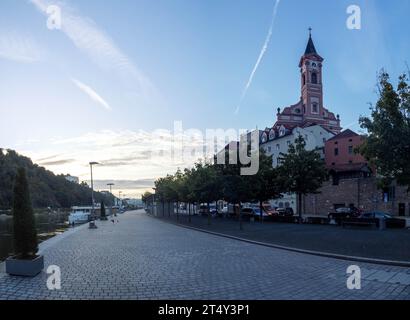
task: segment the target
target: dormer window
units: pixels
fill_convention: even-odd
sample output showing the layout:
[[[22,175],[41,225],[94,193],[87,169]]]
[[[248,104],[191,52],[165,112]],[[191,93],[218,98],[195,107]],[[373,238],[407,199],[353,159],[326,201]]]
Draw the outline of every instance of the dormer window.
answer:
[[[270,130],[269,136],[269,140],[271,140],[275,139],[275,132],[272,128],[272,130]]]
[[[263,133],[261,138],[261,142],[264,143],[268,142],[267,141],[267,134],[265,133]]]
[[[286,130],[285,127],[282,126],[279,131],[279,136],[282,137],[286,134]]]

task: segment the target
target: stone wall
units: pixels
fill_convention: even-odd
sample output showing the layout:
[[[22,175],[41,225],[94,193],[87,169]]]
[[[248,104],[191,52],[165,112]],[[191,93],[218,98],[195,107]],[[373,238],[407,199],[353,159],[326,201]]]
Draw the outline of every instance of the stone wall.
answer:
[[[398,216],[401,208],[401,214],[404,211],[405,216],[410,216],[410,193],[407,193],[407,188],[399,186],[394,186],[395,194],[394,200],[384,202],[383,190],[377,188],[377,183],[374,177],[367,178],[361,178],[343,179],[339,181],[339,185],[333,185],[332,179],[324,183],[320,190],[321,194],[309,195],[304,198],[304,210],[306,214],[319,215],[326,215],[330,212],[335,210],[335,205],[349,206],[351,204],[366,211],[376,210],[386,212]]]

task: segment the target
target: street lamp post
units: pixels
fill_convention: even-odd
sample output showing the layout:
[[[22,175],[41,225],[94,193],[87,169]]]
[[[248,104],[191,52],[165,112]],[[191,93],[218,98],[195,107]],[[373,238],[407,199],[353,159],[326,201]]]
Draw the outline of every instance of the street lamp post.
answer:
[[[97,165],[100,163],[96,162],[91,162],[89,163],[90,167],[91,175],[91,180],[92,198],[92,206],[91,215],[90,228],[96,227],[95,226],[95,222],[94,207],[94,194],[93,177],[93,165]]]
[[[109,186],[110,190],[110,194],[112,195],[112,186],[116,185],[113,183],[108,183],[107,186]],[[113,207],[111,202],[111,206],[110,211],[111,215],[113,215]]]

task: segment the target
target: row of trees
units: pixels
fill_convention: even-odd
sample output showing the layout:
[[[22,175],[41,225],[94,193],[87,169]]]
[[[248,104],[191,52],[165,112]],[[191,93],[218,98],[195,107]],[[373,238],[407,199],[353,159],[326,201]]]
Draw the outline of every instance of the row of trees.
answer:
[[[13,196],[12,191],[14,182],[18,168],[24,168],[26,172],[33,207],[38,208],[54,207],[61,208],[69,208],[75,205],[90,205],[91,201],[91,189],[85,184],[78,184],[67,181],[63,175],[56,175],[42,167],[35,164],[28,158],[20,155],[16,152],[12,150],[5,150],[0,148],[0,209],[6,210],[11,208]],[[114,203],[114,196],[96,192],[94,194],[95,201],[99,202],[103,201],[107,204]]]
[[[272,156],[268,156],[262,148],[259,152],[259,171],[254,175],[240,175],[242,165],[238,164],[228,164],[223,165],[200,161],[195,164],[192,169],[179,170],[174,174],[159,179],[155,181],[156,198],[161,204],[164,213],[166,205],[173,208],[173,203],[177,203],[177,217],[179,212],[179,203],[195,204],[209,204],[216,201],[223,200],[231,204],[238,205],[241,209],[241,203],[259,203],[262,213],[262,203],[271,199],[278,198],[285,192],[297,193],[298,197],[298,207],[300,209],[301,197],[309,193],[316,193],[328,175],[324,163],[316,149],[308,152],[305,148],[306,144],[303,137],[299,136],[296,140],[294,145],[290,145],[288,154],[281,154],[280,161],[281,165],[276,168],[272,167]],[[143,201],[147,201],[151,194],[147,193],[143,197]]]

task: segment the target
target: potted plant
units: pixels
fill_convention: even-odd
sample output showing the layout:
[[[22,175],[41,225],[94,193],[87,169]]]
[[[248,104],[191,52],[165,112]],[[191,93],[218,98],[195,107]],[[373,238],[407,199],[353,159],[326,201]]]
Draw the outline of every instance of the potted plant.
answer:
[[[26,173],[24,168],[19,168],[16,176],[14,188],[13,205],[12,211],[13,217],[13,224],[14,252],[14,256],[10,257],[6,260],[6,272],[11,275],[33,277],[40,273],[44,268],[44,256],[37,255],[38,249],[37,229],[36,231],[34,212],[32,207]]]
[[[105,206],[103,200],[101,203],[101,207],[100,212],[101,210],[100,216],[100,220],[103,221],[107,221],[108,219],[106,215],[106,211]]]

